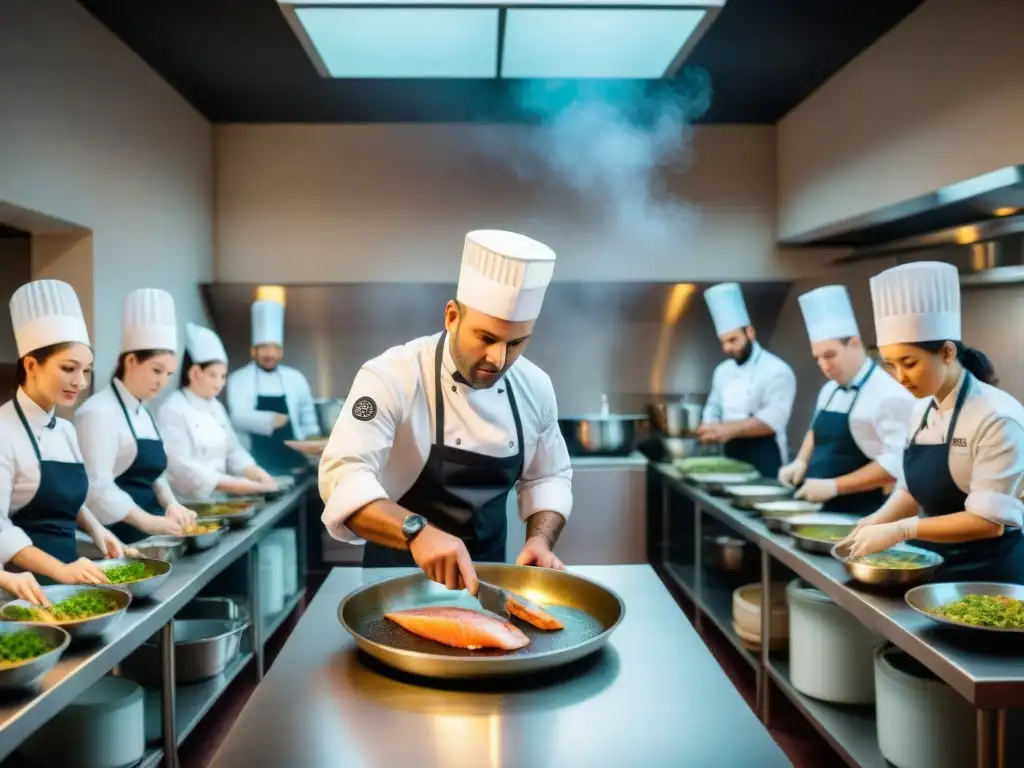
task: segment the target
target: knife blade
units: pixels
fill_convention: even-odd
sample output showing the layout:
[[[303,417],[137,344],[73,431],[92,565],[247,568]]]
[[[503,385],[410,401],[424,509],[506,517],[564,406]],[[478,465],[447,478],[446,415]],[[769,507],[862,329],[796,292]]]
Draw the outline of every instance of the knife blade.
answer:
[[[511,617],[508,608],[508,593],[504,590],[492,584],[480,580],[477,598],[483,608],[507,619]]]

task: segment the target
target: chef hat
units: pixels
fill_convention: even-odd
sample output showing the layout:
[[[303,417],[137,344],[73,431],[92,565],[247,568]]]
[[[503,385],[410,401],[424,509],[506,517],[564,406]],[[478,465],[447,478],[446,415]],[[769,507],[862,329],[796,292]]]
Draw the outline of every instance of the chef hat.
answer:
[[[219,336],[212,330],[189,322],[186,329],[186,350],[193,363],[198,364],[216,362],[229,363],[226,351]]]
[[[845,288],[840,285],[828,285],[813,290],[799,296],[798,300],[810,341],[814,343],[822,341],[852,337],[860,335],[856,319],[849,296]]]
[[[65,282],[54,280],[38,280],[26,284],[17,289],[10,300],[10,310],[19,358],[44,347],[64,343],[75,343],[90,344],[89,335],[78,297],[73,288]]]
[[[121,340],[121,352],[125,353],[143,350],[164,350],[177,351],[177,332],[175,306],[174,301],[170,294],[160,289],[145,288],[132,291],[126,298],[124,306]]]
[[[284,305],[278,302],[269,300],[259,300],[252,304],[251,319],[252,345],[271,344],[283,345],[284,333],[284,315],[285,309]]]
[[[477,230],[466,234],[456,299],[469,307],[493,317],[513,322],[533,320],[539,316],[546,290],[552,279],[556,256],[552,249],[541,243],[523,235],[500,230]]]
[[[732,331],[751,325],[739,283],[732,282],[715,285],[704,292],[704,296],[711,314],[717,335],[721,336]]]
[[[914,262],[889,269],[870,279],[877,341],[879,347],[893,344],[945,340],[961,341],[960,289],[958,269],[953,265],[939,262]]]

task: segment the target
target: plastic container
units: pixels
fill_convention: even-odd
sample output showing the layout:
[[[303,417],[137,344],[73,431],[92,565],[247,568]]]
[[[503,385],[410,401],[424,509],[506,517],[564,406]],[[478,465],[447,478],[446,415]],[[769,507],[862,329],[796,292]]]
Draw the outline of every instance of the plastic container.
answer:
[[[806,695],[819,700],[844,704],[872,704],[875,700],[874,667],[874,651],[883,639],[867,629],[851,614],[836,604],[822,592],[795,578],[786,588],[789,611],[790,680],[794,688]]]
[[[283,554],[283,589],[286,597],[294,595],[298,590],[298,555],[296,531],[292,528],[277,528],[266,538],[278,543],[281,547]]]
[[[260,573],[259,589],[260,593],[260,611],[263,616],[268,616],[276,614],[283,610],[285,597],[283,567],[284,557],[281,545],[277,542],[270,539],[266,539],[258,545],[258,558]]]

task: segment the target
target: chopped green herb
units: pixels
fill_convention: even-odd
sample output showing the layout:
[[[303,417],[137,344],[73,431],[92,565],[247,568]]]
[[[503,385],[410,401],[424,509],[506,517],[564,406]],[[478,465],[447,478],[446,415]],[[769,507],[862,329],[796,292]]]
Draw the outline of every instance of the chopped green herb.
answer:
[[[50,609],[30,608],[14,605],[4,606],[3,613],[5,617],[18,621],[32,621],[52,623],[62,623],[91,618],[110,613],[118,609],[117,601],[107,593],[97,590],[77,594],[53,605]]]
[[[35,632],[27,631],[19,631],[0,635],[0,668],[17,664],[34,658],[50,651],[51,647]]]
[[[930,612],[954,621],[979,627],[1024,629],[1024,601],[1001,595],[968,595],[957,600],[934,609]]]
[[[127,583],[137,581],[147,577],[145,563],[138,561],[134,561],[123,565],[117,566],[107,569],[105,572],[111,583],[116,584]]]

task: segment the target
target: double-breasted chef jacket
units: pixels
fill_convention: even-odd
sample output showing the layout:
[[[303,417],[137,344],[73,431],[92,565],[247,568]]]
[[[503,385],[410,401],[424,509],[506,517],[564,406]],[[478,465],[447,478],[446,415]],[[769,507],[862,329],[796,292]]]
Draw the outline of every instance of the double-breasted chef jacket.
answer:
[[[204,399],[185,389],[179,389],[168,397],[159,409],[158,422],[168,457],[168,474],[172,488],[178,494],[194,499],[208,498],[224,478],[242,476],[245,469],[255,464],[253,457],[242,445],[221,402],[217,399]]]
[[[162,438],[157,429],[155,419],[146,404],[134,397],[120,380],[113,379],[111,385],[89,398],[75,413],[74,419],[90,483],[88,507],[101,523],[108,526],[121,522],[130,511],[140,505],[116,482],[133,464],[137,458],[139,441],[158,441]],[[176,502],[165,471],[152,484],[153,492],[162,510]]]
[[[755,341],[748,359],[741,365],[729,358],[716,365],[712,378],[711,390],[703,410],[702,419],[703,423],[740,421],[754,416],[774,430],[774,440],[778,448],[780,461],[788,461],[788,442],[786,433],[796,394],[796,377],[791,367],[782,359],[765,349]],[[773,477],[777,468],[770,473],[759,466],[761,473]]]
[[[17,514],[35,499],[40,488],[41,462],[59,462],[68,465],[82,465],[83,458],[72,422],[55,416],[54,410],[44,411],[19,388],[15,397],[29,428],[27,432],[15,407],[15,400],[11,400],[0,406],[0,469],[0,565],[7,564],[20,550],[34,545],[32,538],[18,525]],[[32,440],[38,447],[38,457]]]
[[[523,470],[515,487],[520,517],[524,522],[537,511],[550,510],[568,518],[572,510],[571,468],[569,455],[558,424],[556,399],[550,377],[529,360],[521,356],[498,383],[487,389],[473,389],[459,377],[447,342],[443,346],[439,393],[435,391],[435,354],[441,334],[433,334],[393,348],[363,365],[355,377],[346,405],[332,433],[320,463],[319,479],[321,495],[326,501],[322,520],[333,538],[357,544],[363,541],[344,524],[347,518],[373,500],[388,499],[397,502],[414,485],[425,465],[434,440],[436,397],[443,397],[445,445],[488,456],[506,458],[523,453]],[[521,420],[524,446],[518,446],[516,425],[507,388],[510,381]]]

